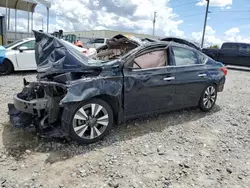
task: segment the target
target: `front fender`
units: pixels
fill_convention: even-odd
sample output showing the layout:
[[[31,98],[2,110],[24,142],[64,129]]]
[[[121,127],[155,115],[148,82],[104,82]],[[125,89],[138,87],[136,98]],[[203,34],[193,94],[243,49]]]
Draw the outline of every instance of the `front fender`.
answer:
[[[76,83],[72,85],[69,86],[68,89],[67,93],[60,103],[62,105],[66,103],[74,102],[78,102],[82,101],[87,100],[96,96],[103,95],[117,96],[121,95],[122,91],[122,79],[121,77],[111,78],[107,78],[99,77],[101,78],[96,78],[88,80],[80,80]]]

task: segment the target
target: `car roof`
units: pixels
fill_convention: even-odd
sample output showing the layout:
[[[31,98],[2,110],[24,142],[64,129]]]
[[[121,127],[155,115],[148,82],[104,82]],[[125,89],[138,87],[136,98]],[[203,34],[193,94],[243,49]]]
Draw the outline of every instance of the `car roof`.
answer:
[[[185,44],[180,43],[172,41],[155,41],[157,42],[152,42],[146,43],[142,46],[146,47],[151,46],[163,45],[167,45],[165,46],[169,45],[177,47],[181,47],[192,50],[195,49],[193,50],[197,50],[197,49]]]
[[[176,37],[165,37],[158,40],[163,41],[172,41],[177,43],[184,44],[193,48],[198,49],[196,50],[201,50],[201,49],[198,43],[185,39]]]
[[[249,45],[250,43],[240,42],[225,42],[222,44],[245,44]]]

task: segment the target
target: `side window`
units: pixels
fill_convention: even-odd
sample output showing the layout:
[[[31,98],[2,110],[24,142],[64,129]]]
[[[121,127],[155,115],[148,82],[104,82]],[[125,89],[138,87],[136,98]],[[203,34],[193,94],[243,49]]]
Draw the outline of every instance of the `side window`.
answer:
[[[244,44],[240,44],[239,48],[239,52],[244,53],[250,53],[250,45]]]
[[[35,41],[33,40],[34,41],[29,41],[25,43],[24,43],[17,48],[23,47],[27,47],[27,50],[34,50],[35,48]]]
[[[204,64],[207,62],[208,58],[205,54],[198,52],[198,55],[199,63]]]
[[[176,66],[190,65],[199,64],[199,62],[196,55],[194,51],[187,49],[179,47],[173,47],[174,58],[175,60]]]
[[[134,61],[133,68],[139,68],[143,69],[150,68],[162,67],[167,65],[167,55],[166,50],[160,50],[158,51],[148,52],[148,53],[141,55],[140,56],[135,58]]]
[[[94,42],[95,43],[104,43],[104,39],[100,38],[99,39],[95,39]]]

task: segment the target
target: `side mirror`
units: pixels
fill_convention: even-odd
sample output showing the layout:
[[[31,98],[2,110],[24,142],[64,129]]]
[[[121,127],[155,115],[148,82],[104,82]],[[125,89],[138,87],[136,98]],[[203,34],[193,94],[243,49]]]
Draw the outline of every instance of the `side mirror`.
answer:
[[[20,52],[24,52],[23,51],[28,49],[28,47],[23,46],[22,45],[19,49]]]

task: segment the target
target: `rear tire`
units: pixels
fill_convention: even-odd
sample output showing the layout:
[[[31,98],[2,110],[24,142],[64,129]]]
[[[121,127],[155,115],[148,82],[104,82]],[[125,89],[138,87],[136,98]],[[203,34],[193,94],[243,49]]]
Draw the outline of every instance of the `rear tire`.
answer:
[[[93,99],[75,104],[70,107],[70,114],[66,114],[71,117],[70,118],[69,129],[70,137],[74,140],[81,144],[88,144],[96,142],[102,139],[110,130],[113,124],[113,113],[112,109],[108,103],[102,100],[95,98],[93,98]]]
[[[1,65],[0,63],[0,75],[7,75],[13,72],[14,70],[13,64],[7,59],[4,59],[2,63]]]
[[[204,90],[201,97],[199,104],[200,109],[205,112],[209,112],[214,106],[216,102],[217,96],[217,89],[215,85],[208,85]]]

